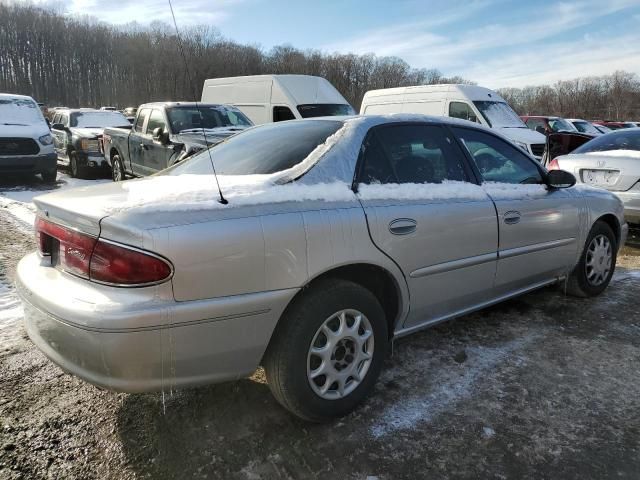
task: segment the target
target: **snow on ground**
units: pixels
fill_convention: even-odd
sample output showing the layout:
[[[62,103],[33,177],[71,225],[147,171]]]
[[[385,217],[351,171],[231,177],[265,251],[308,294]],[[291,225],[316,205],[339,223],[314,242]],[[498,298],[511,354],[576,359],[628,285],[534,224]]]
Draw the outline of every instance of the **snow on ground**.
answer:
[[[14,335],[15,325],[23,318],[23,309],[20,301],[12,286],[7,281],[6,277],[0,272],[0,346],[4,345],[7,339]]]

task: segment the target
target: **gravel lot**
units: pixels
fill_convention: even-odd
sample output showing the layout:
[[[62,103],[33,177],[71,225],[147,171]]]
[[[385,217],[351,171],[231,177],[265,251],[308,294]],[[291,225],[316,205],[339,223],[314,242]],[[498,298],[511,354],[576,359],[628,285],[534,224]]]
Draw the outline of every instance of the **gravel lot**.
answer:
[[[618,259],[618,269],[610,288],[598,299],[580,300],[564,296],[559,288],[547,288],[396,342],[373,397],[354,413],[330,425],[308,425],[287,414],[270,395],[262,371],[242,381],[174,393],[163,400],[161,394],[135,395],[108,393],[61,372],[30,343],[20,322],[21,308],[12,287],[16,262],[35,247],[28,223],[30,206],[15,202],[28,202],[35,192],[47,188],[34,179],[12,179],[24,186],[0,185],[0,256],[0,479],[62,478],[66,479],[209,478],[255,479],[278,478],[394,479],[399,478],[638,478],[640,467],[640,319],[638,304],[640,289],[640,238],[637,231]],[[63,175],[57,189],[74,183]]]

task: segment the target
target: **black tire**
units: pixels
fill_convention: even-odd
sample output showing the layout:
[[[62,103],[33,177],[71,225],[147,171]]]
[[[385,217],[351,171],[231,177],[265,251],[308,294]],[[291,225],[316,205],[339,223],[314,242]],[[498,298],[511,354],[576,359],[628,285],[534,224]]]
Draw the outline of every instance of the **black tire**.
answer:
[[[596,296],[603,292],[607,287],[615,270],[618,246],[616,237],[610,226],[606,223],[602,221],[597,221],[593,226],[588,236],[584,246],[578,263],[569,277],[567,281],[566,291],[571,295],[584,298]],[[609,242],[611,258],[610,267],[607,273],[602,275],[602,281],[596,283],[589,278],[588,271],[588,265],[591,245],[594,240],[603,237]]]
[[[113,156],[112,161],[111,177],[114,182],[122,181],[126,179],[126,175],[125,173],[123,164],[119,155],[117,154]]]
[[[71,177],[76,178],[81,178],[81,179],[86,177],[86,167],[79,165],[77,154],[74,152],[69,152],[69,169]]]
[[[317,422],[327,421],[347,414],[356,408],[372,390],[378,377],[387,352],[388,340],[388,330],[384,311],[376,298],[370,291],[355,283],[339,279],[328,279],[317,283],[301,294],[287,309],[283,315],[273,336],[264,358],[263,364],[270,389],[278,402],[295,415],[305,420]],[[370,362],[364,376],[354,390],[340,398],[332,399],[321,398],[312,388],[307,373],[309,349],[321,326],[338,311],[352,309],[364,314],[371,328],[374,347]]]
[[[56,182],[57,176],[57,169],[41,172],[42,180],[43,178],[44,183],[48,184],[52,184]]]

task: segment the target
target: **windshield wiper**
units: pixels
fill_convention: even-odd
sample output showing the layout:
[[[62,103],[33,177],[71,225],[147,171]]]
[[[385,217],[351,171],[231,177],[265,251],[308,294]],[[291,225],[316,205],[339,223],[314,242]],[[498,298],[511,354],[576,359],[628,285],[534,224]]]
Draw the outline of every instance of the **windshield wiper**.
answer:
[[[14,123],[2,123],[2,125],[13,126],[29,126],[28,124]]]

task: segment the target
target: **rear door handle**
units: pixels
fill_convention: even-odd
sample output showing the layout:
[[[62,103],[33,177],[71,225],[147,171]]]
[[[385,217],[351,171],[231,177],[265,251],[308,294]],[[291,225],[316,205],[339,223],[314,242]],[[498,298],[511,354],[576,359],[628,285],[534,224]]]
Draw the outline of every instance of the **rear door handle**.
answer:
[[[392,234],[397,235],[406,235],[415,232],[417,227],[417,223],[414,219],[404,218],[400,218],[394,220],[389,223],[389,230]]]
[[[516,224],[520,222],[521,216],[520,212],[514,211],[509,211],[504,214],[503,219],[504,223],[508,225],[511,225]]]

